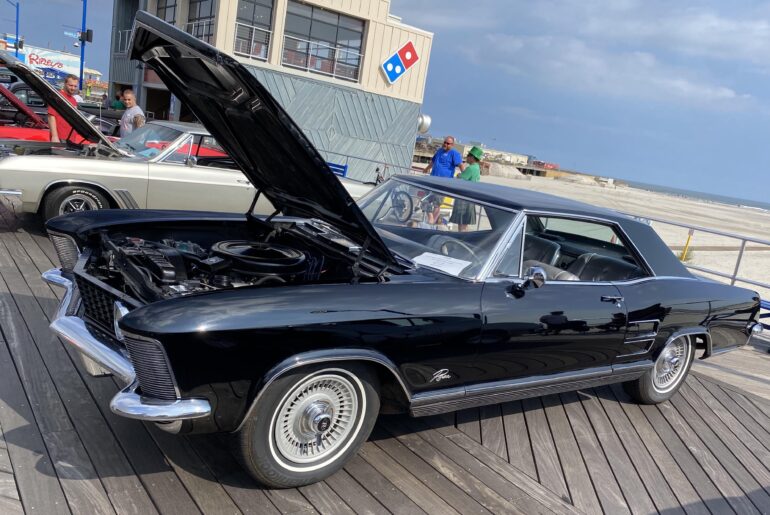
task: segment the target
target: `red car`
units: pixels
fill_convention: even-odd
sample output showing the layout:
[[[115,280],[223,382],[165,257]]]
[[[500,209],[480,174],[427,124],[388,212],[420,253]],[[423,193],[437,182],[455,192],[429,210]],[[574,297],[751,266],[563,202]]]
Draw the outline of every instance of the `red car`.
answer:
[[[33,111],[9,90],[5,87],[0,86],[0,121],[0,139],[6,139],[32,141],[50,141],[50,133],[47,123],[37,114]]]

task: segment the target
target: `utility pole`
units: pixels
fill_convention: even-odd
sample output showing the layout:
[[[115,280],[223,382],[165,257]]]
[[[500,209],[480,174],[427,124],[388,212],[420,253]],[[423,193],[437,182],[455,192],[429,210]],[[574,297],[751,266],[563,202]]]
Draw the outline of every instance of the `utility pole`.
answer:
[[[15,29],[16,33],[15,38],[16,36],[15,47],[15,57],[18,58],[19,56],[20,37],[19,32],[19,1],[13,2],[10,0],[6,0],[9,4],[15,7]]]
[[[81,29],[81,40],[79,84],[79,90],[83,90],[84,61],[85,57],[85,51],[87,35],[86,21],[87,5],[87,0],[82,0],[83,2],[82,24]]]

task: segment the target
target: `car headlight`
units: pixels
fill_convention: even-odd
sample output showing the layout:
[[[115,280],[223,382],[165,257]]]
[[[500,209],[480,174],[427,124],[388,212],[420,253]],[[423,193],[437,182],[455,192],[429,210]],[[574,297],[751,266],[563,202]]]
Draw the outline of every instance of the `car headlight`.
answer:
[[[72,271],[79,257],[79,250],[73,238],[69,236],[51,232],[49,232],[49,238],[55,249],[63,270]]]

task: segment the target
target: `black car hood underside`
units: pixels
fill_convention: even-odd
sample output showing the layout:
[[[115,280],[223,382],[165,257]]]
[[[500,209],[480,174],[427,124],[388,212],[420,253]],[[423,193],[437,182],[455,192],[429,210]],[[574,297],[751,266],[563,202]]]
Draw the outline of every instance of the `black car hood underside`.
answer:
[[[398,265],[395,259],[372,226],[300,128],[259,81],[243,66],[234,59],[211,46],[141,10],[136,15],[130,49],[130,57],[150,65],[172,93],[188,106],[254,185],[285,215],[320,219],[330,224],[360,245],[368,253],[389,265]]]
[[[74,107],[49,83],[42,78],[31,68],[17,59],[9,52],[0,49],[0,64],[6,67],[20,78],[75,129],[81,136],[92,142],[99,143],[113,151],[117,154],[121,154],[115,146]]]

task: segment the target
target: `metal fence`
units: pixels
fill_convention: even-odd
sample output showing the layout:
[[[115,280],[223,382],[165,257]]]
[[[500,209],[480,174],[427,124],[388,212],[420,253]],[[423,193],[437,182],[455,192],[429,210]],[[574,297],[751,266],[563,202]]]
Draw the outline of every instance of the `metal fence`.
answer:
[[[283,40],[282,59],[283,65],[325,75],[344,80],[359,82],[360,68],[363,58],[363,54],[343,48],[331,46],[326,44],[285,35]]]
[[[113,49],[113,53],[118,54],[126,54],[128,51],[128,47],[132,31],[130,28],[125,30],[114,30],[113,33],[114,42]]]
[[[238,22],[235,23],[235,32],[234,53],[238,55],[264,61],[268,59],[269,48],[272,34],[270,30]]]
[[[327,162],[334,163],[348,167],[348,178],[362,182],[376,182],[379,174],[383,181],[393,175],[420,173],[417,169],[371,159],[339,153],[318,148],[318,150]]]
[[[187,23],[185,26],[185,31],[197,38],[205,42],[213,44],[215,21],[213,18],[208,19],[203,19],[196,21]]]

